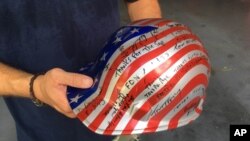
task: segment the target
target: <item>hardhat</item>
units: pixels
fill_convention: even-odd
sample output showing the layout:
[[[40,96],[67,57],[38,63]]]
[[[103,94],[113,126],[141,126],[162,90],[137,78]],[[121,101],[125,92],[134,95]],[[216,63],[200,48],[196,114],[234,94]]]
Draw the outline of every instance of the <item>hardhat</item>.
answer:
[[[143,19],[122,27],[115,32],[106,43],[100,53],[95,62],[92,63],[79,69],[79,73],[91,76],[94,80],[93,86],[88,89],[81,89],[68,87],[67,92],[67,97],[71,107],[81,122],[91,130],[99,134],[113,135],[149,133],[154,132],[172,129],[186,125],[196,119],[201,113],[205,97],[205,92],[208,84],[210,73],[210,64],[207,52],[203,46],[199,38],[191,32],[191,30],[184,25],[170,20],[162,19]]]

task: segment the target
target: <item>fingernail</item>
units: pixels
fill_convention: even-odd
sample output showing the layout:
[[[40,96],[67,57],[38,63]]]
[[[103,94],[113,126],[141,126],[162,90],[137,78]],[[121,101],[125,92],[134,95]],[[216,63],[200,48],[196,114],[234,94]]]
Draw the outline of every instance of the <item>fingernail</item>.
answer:
[[[90,77],[86,77],[86,80],[85,78],[84,82],[87,87],[91,87],[93,84],[93,79]]]

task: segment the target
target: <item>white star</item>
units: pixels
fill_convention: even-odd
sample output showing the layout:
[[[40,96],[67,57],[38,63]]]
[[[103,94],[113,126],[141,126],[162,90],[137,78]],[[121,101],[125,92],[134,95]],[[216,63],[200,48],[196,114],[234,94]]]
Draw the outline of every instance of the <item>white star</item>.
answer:
[[[87,67],[82,67],[81,66],[80,71],[83,71],[87,69]]]
[[[106,59],[106,57],[108,53],[106,52],[105,51],[103,55],[100,60],[101,61],[105,61]]]
[[[96,80],[95,78],[93,84],[96,84],[98,81],[97,77]]]
[[[104,44],[105,47],[108,43],[108,42],[107,40]]]
[[[120,29],[117,33],[118,35],[122,33],[123,31],[123,29]]]
[[[120,37],[116,37],[116,39],[113,43],[115,44],[123,40],[120,39],[122,38]]]
[[[138,33],[140,31],[136,28],[134,28],[131,32],[131,34]]]
[[[79,94],[77,95],[73,98],[69,99],[71,100],[70,103],[74,103],[72,102],[77,103],[78,103],[78,100],[83,96],[79,96]]]

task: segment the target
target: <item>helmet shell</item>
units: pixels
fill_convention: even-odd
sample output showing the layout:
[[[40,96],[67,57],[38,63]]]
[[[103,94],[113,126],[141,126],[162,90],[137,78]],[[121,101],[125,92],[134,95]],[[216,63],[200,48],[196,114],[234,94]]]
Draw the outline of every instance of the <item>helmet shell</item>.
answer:
[[[79,72],[93,77],[94,83],[92,87],[88,89],[80,89],[69,87],[67,96],[70,104],[74,112],[84,125],[96,133],[109,135],[132,134],[136,134],[154,132],[176,128],[187,124],[194,120],[200,115],[205,97],[205,91],[207,87],[210,74],[210,64],[207,52],[203,46],[199,38],[190,31],[185,25],[165,19],[144,19],[118,29],[109,39],[100,53],[95,62],[81,68]]]

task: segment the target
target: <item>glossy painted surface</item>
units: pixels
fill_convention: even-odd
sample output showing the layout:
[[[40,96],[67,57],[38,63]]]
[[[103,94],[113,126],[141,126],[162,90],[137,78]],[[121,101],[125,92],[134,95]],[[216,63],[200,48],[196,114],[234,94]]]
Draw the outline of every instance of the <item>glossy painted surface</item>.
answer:
[[[96,61],[89,65],[81,68],[79,73],[86,74],[93,77],[95,81],[94,85],[88,89],[84,89],[68,88],[67,96],[70,104],[74,112],[83,123],[83,124],[96,133],[109,135],[132,134],[150,133],[172,129],[185,125],[195,120],[201,113],[207,87],[211,70],[207,52],[198,38],[185,25],[165,19],[145,19],[133,23],[117,30],[110,38],[107,42]]]

